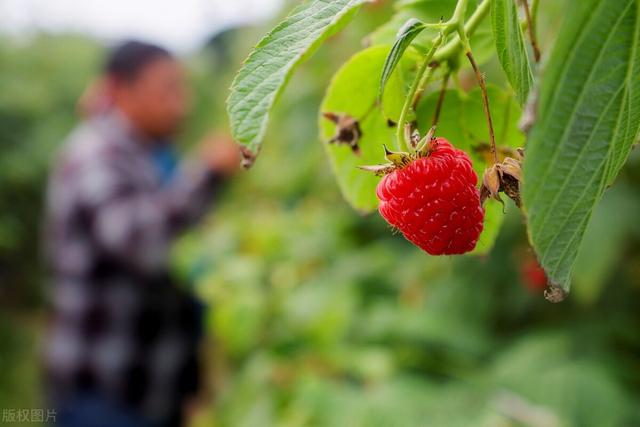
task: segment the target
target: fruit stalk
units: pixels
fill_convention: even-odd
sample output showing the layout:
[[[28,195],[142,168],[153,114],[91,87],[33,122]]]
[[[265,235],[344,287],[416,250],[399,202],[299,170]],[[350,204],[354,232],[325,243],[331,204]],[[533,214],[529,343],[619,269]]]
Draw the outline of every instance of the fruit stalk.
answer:
[[[533,26],[534,30],[537,29],[537,17],[539,2],[539,0],[532,0],[531,8],[531,12],[532,18],[531,22]]]
[[[493,158],[493,164],[498,164],[498,158],[495,140],[495,135],[490,110],[488,96],[484,77],[480,71],[470,49],[467,49],[466,55],[470,62],[480,86],[482,95],[483,107],[489,130],[490,144],[490,148]]]
[[[529,36],[534,55],[535,62],[539,62],[541,55],[537,40],[536,33],[535,23],[532,17],[531,9],[530,9],[528,0],[521,0],[523,5],[524,10],[526,19]]]

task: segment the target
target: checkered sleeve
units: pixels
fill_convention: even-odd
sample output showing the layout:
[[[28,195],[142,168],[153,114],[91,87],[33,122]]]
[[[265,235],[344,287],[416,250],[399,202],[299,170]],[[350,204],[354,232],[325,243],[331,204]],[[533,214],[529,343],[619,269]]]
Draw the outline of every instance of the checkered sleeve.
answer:
[[[198,169],[192,168],[180,174],[172,186],[148,188],[130,165],[120,164],[116,161],[100,161],[84,167],[77,180],[79,196],[96,246],[105,253],[137,270],[145,272],[157,270],[165,264],[171,239],[186,226],[198,220],[205,212],[217,191],[221,179],[214,173],[202,168]]]

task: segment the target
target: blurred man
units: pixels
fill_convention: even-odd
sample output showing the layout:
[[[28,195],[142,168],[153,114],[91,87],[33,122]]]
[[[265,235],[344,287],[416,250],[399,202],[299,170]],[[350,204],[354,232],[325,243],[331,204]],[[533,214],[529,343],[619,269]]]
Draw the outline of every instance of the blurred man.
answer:
[[[183,418],[184,404],[196,390],[198,377],[197,350],[200,325],[199,305],[173,282],[168,271],[168,252],[174,237],[204,214],[224,178],[235,171],[239,163],[238,149],[231,142],[212,144],[200,157],[201,165],[178,166],[169,141],[180,125],[188,110],[184,75],[180,64],[163,48],[138,42],[127,42],[114,50],[107,61],[101,86],[90,95],[90,117],[71,134],[51,177],[48,198],[47,238],[48,256],[53,278],[52,298],[53,318],[46,351],[47,369],[52,398],[58,409],[56,426],[155,427],[180,425]]]

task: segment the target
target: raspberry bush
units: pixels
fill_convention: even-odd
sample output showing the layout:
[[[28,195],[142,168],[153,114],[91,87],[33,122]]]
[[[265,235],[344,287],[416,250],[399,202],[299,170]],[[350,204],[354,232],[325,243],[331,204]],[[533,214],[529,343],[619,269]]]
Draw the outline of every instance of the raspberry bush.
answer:
[[[547,299],[560,302],[569,291],[575,262],[591,213],[625,162],[640,130],[640,1],[636,0],[571,0],[557,40],[550,42],[538,28],[538,9],[554,5],[536,0],[398,0],[388,21],[363,39],[367,47],[347,61],[330,83],[319,113],[320,134],[339,186],[347,202],[362,214],[378,210],[384,219],[410,241],[431,255],[486,254],[492,249],[506,209],[521,209],[533,251],[547,278]],[[299,7],[260,41],[235,79],[227,105],[232,129],[248,168],[257,158],[273,106],[296,66],[357,15],[370,7],[365,0],[312,0]],[[502,71],[487,78],[482,69],[493,69],[496,63]]]

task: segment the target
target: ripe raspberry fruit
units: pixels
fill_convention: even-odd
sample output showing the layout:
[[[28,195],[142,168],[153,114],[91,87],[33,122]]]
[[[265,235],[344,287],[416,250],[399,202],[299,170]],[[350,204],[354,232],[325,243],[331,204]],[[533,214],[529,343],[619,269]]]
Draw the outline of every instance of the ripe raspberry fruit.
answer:
[[[535,258],[532,257],[525,260],[521,265],[520,271],[522,280],[528,290],[534,293],[540,293],[547,287],[548,281],[546,274],[544,270]]]
[[[405,238],[432,255],[449,255],[466,253],[474,249],[483,227],[484,211],[480,202],[479,191],[476,186],[478,178],[472,167],[471,161],[467,154],[454,148],[445,138],[435,138],[428,142],[428,147],[406,156],[403,164],[386,174],[377,186],[377,196],[380,201],[379,212],[388,223],[402,232]]]

